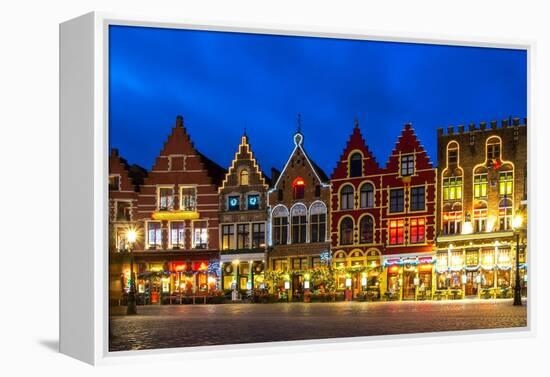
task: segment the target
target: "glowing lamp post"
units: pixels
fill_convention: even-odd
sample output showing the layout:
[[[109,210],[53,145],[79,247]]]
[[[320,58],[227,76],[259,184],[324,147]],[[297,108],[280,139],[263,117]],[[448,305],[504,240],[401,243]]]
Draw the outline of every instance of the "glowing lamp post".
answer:
[[[520,282],[519,261],[520,239],[520,229],[523,223],[523,216],[519,213],[514,216],[512,222],[512,226],[516,234],[516,265],[515,267],[516,271],[515,278],[514,297],[513,306],[522,306],[521,297],[521,286]]]
[[[126,233],[126,238],[128,245],[128,250],[130,254],[130,288],[128,296],[127,309],[127,315],[133,315],[137,314],[136,300],[135,293],[135,282],[133,262],[133,250],[132,252],[133,245],[137,239],[137,232],[133,229],[129,229]]]

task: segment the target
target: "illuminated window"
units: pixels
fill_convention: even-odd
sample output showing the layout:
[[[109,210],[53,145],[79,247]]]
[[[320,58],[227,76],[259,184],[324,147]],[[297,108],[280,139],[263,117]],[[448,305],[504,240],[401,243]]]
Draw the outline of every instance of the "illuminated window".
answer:
[[[273,260],[273,270],[276,271],[286,271],[288,268],[288,263],[286,259],[277,259]]]
[[[222,225],[222,250],[230,250],[235,248],[234,230],[234,226],[235,225],[232,224],[228,225]]]
[[[477,250],[475,251],[466,251],[465,262],[467,267],[468,266],[477,266],[479,263],[479,254]]]
[[[182,248],[184,247],[185,239],[184,226],[184,222],[178,221],[180,222],[170,222],[170,242],[172,247]]]
[[[374,190],[373,185],[369,183],[366,183],[361,186],[360,191],[360,207],[363,208],[370,208],[374,207]]]
[[[458,152],[459,148],[457,142],[453,142],[448,145],[447,150],[448,165],[456,165],[458,162]]]
[[[343,210],[353,209],[354,207],[354,190],[353,186],[349,185],[346,185],[341,189],[340,194],[340,209]]]
[[[118,175],[110,175],[109,178],[109,190],[112,191],[119,191],[120,189],[120,176]]]
[[[166,210],[171,210],[173,209],[174,199],[174,192],[173,188],[169,188],[161,187],[158,190],[158,206],[159,210],[163,211]]]
[[[451,177],[443,179],[443,200],[460,200],[462,197],[462,177]]]
[[[513,173],[512,171],[508,171],[506,172],[500,172],[499,175],[499,195],[503,196],[510,195],[513,193]]]
[[[389,211],[392,213],[399,212],[403,212],[404,210],[404,190],[402,189],[394,189],[390,190],[390,207]]]
[[[511,225],[512,219],[512,202],[510,199],[506,198],[500,201],[499,206],[499,230],[508,230],[512,229]]]
[[[247,170],[242,170],[240,174],[240,185],[248,185],[249,183],[249,174]]]
[[[474,175],[474,198],[485,198],[487,197],[487,193],[488,179],[487,174],[478,174]]]
[[[307,258],[293,258],[292,261],[292,269],[295,270],[304,270],[308,269],[308,267]]]
[[[181,197],[180,204],[180,209],[184,211],[196,211],[196,204],[197,206],[196,197],[196,186],[183,186],[181,188],[180,199]]]
[[[373,243],[374,235],[374,225],[373,218],[370,216],[365,216],[361,219],[359,229],[360,243],[363,244],[369,243]]]
[[[255,210],[259,209],[259,195],[255,194],[253,195],[248,195],[247,200],[247,208],[250,210]]]
[[[160,247],[162,244],[162,238],[161,223],[159,222],[148,222],[147,225],[147,242],[150,247]]]
[[[389,231],[390,240],[389,241],[390,245],[394,245],[403,244],[404,240],[404,220],[400,219],[402,220],[390,220]]]
[[[250,248],[250,229],[249,224],[237,224],[237,249],[245,249]]]
[[[116,201],[116,221],[131,221],[131,202],[120,201]]]
[[[340,244],[343,245],[348,245],[353,244],[353,230],[354,226],[353,221],[350,217],[346,217],[341,221],[340,226]]]
[[[358,177],[362,176],[362,157],[360,153],[356,152],[357,153],[352,154],[350,158],[350,163],[349,161],[350,166],[349,169],[350,177]]]
[[[411,196],[410,201],[410,210],[413,211],[423,211],[425,208],[425,187],[412,187],[410,192]]]
[[[305,182],[303,178],[299,177],[294,180],[294,181],[292,185],[294,198],[295,200],[302,199],[304,198],[305,190]]]
[[[287,244],[288,236],[288,217],[289,213],[287,208],[283,206],[279,206],[274,209],[273,214],[273,238],[272,240],[274,245],[282,245]]]
[[[443,213],[443,220],[442,224],[443,228],[443,235],[459,234],[461,233],[462,215],[462,211],[447,211]]]
[[[257,248],[264,247],[265,245],[265,223],[253,223],[252,226],[252,248]]]
[[[410,226],[409,224],[410,233],[409,237],[410,239],[410,243],[423,243],[425,240],[425,219],[423,218],[420,218],[416,219],[410,219]]]
[[[487,227],[487,207],[485,203],[483,202],[479,202],[474,209],[474,231],[477,232],[482,232],[486,231]]]
[[[194,248],[199,249],[203,249],[207,248],[208,238],[208,232],[207,225],[206,221],[197,221],[193,222],[193,226],[194,230],[193,229],[194,238],[193,236],[194,244]]]
[[[490,138],[487,143],[487,159],[490,160],[494,160],[499,159],[501,154],[500,141],[498,138]]]
[[[229,196],[228,199],[228,210],[231,211],[238,211],[240,208],[240,200],[239,196]]]
[[[292,243],[306,243],[307,221],[307,210],[305,206],[300,204],[293,207],[291,211]]]
[[[414,174],[414,155],[410,154],[412,155],[402,155],[401,158],[401,176],[409,176]]]
[[[311,206],[310,211],[310,234],[311,242],[324,242],[326,237],[326,220],[327,216],[326,213],[326,207],[323,203],[317,202]]]

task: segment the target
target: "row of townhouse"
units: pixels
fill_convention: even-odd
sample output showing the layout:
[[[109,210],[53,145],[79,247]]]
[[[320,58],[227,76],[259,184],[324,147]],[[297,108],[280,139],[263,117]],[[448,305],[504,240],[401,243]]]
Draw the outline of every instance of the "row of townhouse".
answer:
[[[270,180],[261,169],[244,134],[228,170],[219,166],[195,148],[183,124],[183,118],[179,116],[151,171],[128,165],[113,149],[110,158],[110,298],[119,299],[127,288],[130,275],[127,259],[125,233],[130,226],[139,229],[141,236],[133,247],[138,292],[156,303],[163,294],[241,290],[261,288],[300,295],[305,291],[347,291],[353,297],[416,299],[438,296],[479,296],[489,290],[491,295],[513,284],[512,268],[514,232],[510,222],[520,203],[526,204],[526,127],[517,120],[503,121],[502,128],[471,125],[467,133],[461,125],[455,134],[450,126],[447,133],[438,130],[438,168],[434,167],[410,124],[406,124],[385,166],[379,166],[369,149],[357,122],[330,178],[313,160],[304,149],[304,136],[299,127],[293,138],[293,148],[282,171],[272,169]],[[526,276],[525,250],[523,249],[522,276]]]

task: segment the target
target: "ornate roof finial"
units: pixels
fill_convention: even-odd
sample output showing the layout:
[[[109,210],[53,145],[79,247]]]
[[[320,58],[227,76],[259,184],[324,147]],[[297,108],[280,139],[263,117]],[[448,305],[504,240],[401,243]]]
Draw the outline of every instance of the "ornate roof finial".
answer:
[[[301,113],[298,113],[297,116],[297,133],[301,133],[302,122]]]

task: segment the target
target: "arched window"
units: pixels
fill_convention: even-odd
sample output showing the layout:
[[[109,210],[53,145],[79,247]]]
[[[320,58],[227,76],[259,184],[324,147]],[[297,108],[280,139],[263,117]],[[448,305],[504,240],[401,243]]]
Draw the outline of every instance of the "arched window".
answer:
[[[291,210],[292,239],[292,243],[306,243],[307,221],[307,208],[302,204],[296,204]]]
[[[355,152],[350,156],[349,163],[349,176],[352,177],[361,177],[362,175],[362,156],[359,152]]]
[[[354,190],[353,186],[349,185],[346,185],[341,189],[340,194],[340,209],[342,210],[353,209],[354,207]]]
[[[487,161],[495,162],[501,158],[501,140],[497,137],[490,137],[487,141]]]
[[[374,190],[373,185],[369,183],[366,183],[361,186],[360,193],[360,207],[363,208],[370,208],[374,207]]]
[[[369,243],[373,243],[374,235],[374,225],[373,218],[370,216],[365,216],[361,219],[360,224],[360,243],[363,244]]]
[[[305,188],[305,180],[301,177],[297,177],[293,182],[292,184],[293,192],[294,199],[302,199],[304,198]]]
[[[289,210],[284,206],[280,205],[275,207],[272,214],[273,218],[273,237],[272,241],[274,245],[282,245],[287,244],[288,236],[288,222]]]
[[[508,230],[512,229],[512,202],[509,198],[505,198],[499,201],[499,230]]]
[[[448,166],[453,166],[458,164],[459,162],[459,146],[457,142],[455,141],[451,141],[447,146],[447,158]]]
[[[316,202],[311,205],[310,210],[310,242],[324,242],[326,237],[326,228],[327,210],[325,204],[321,202]]]
[[[453,205],[449,204],[444,205],[443,209],[442,230],[444,235],[455,234],[461,234],[462,214],[462,204],[457,202]]]
[[[474,206],[474,230],[477,234],[477,232],[485,232],[487,229],[487,203],[484,201],[477,201]]]
[[[346,217],[341,221],[340,226],[340,244],[343,245],[348,245],[353,244],[353,230],[354,226],[353,219],[349,217]]]
[[[242,170],[240,174],[240,185],[248,185],[249,183],[249,174],[247,170]]]

